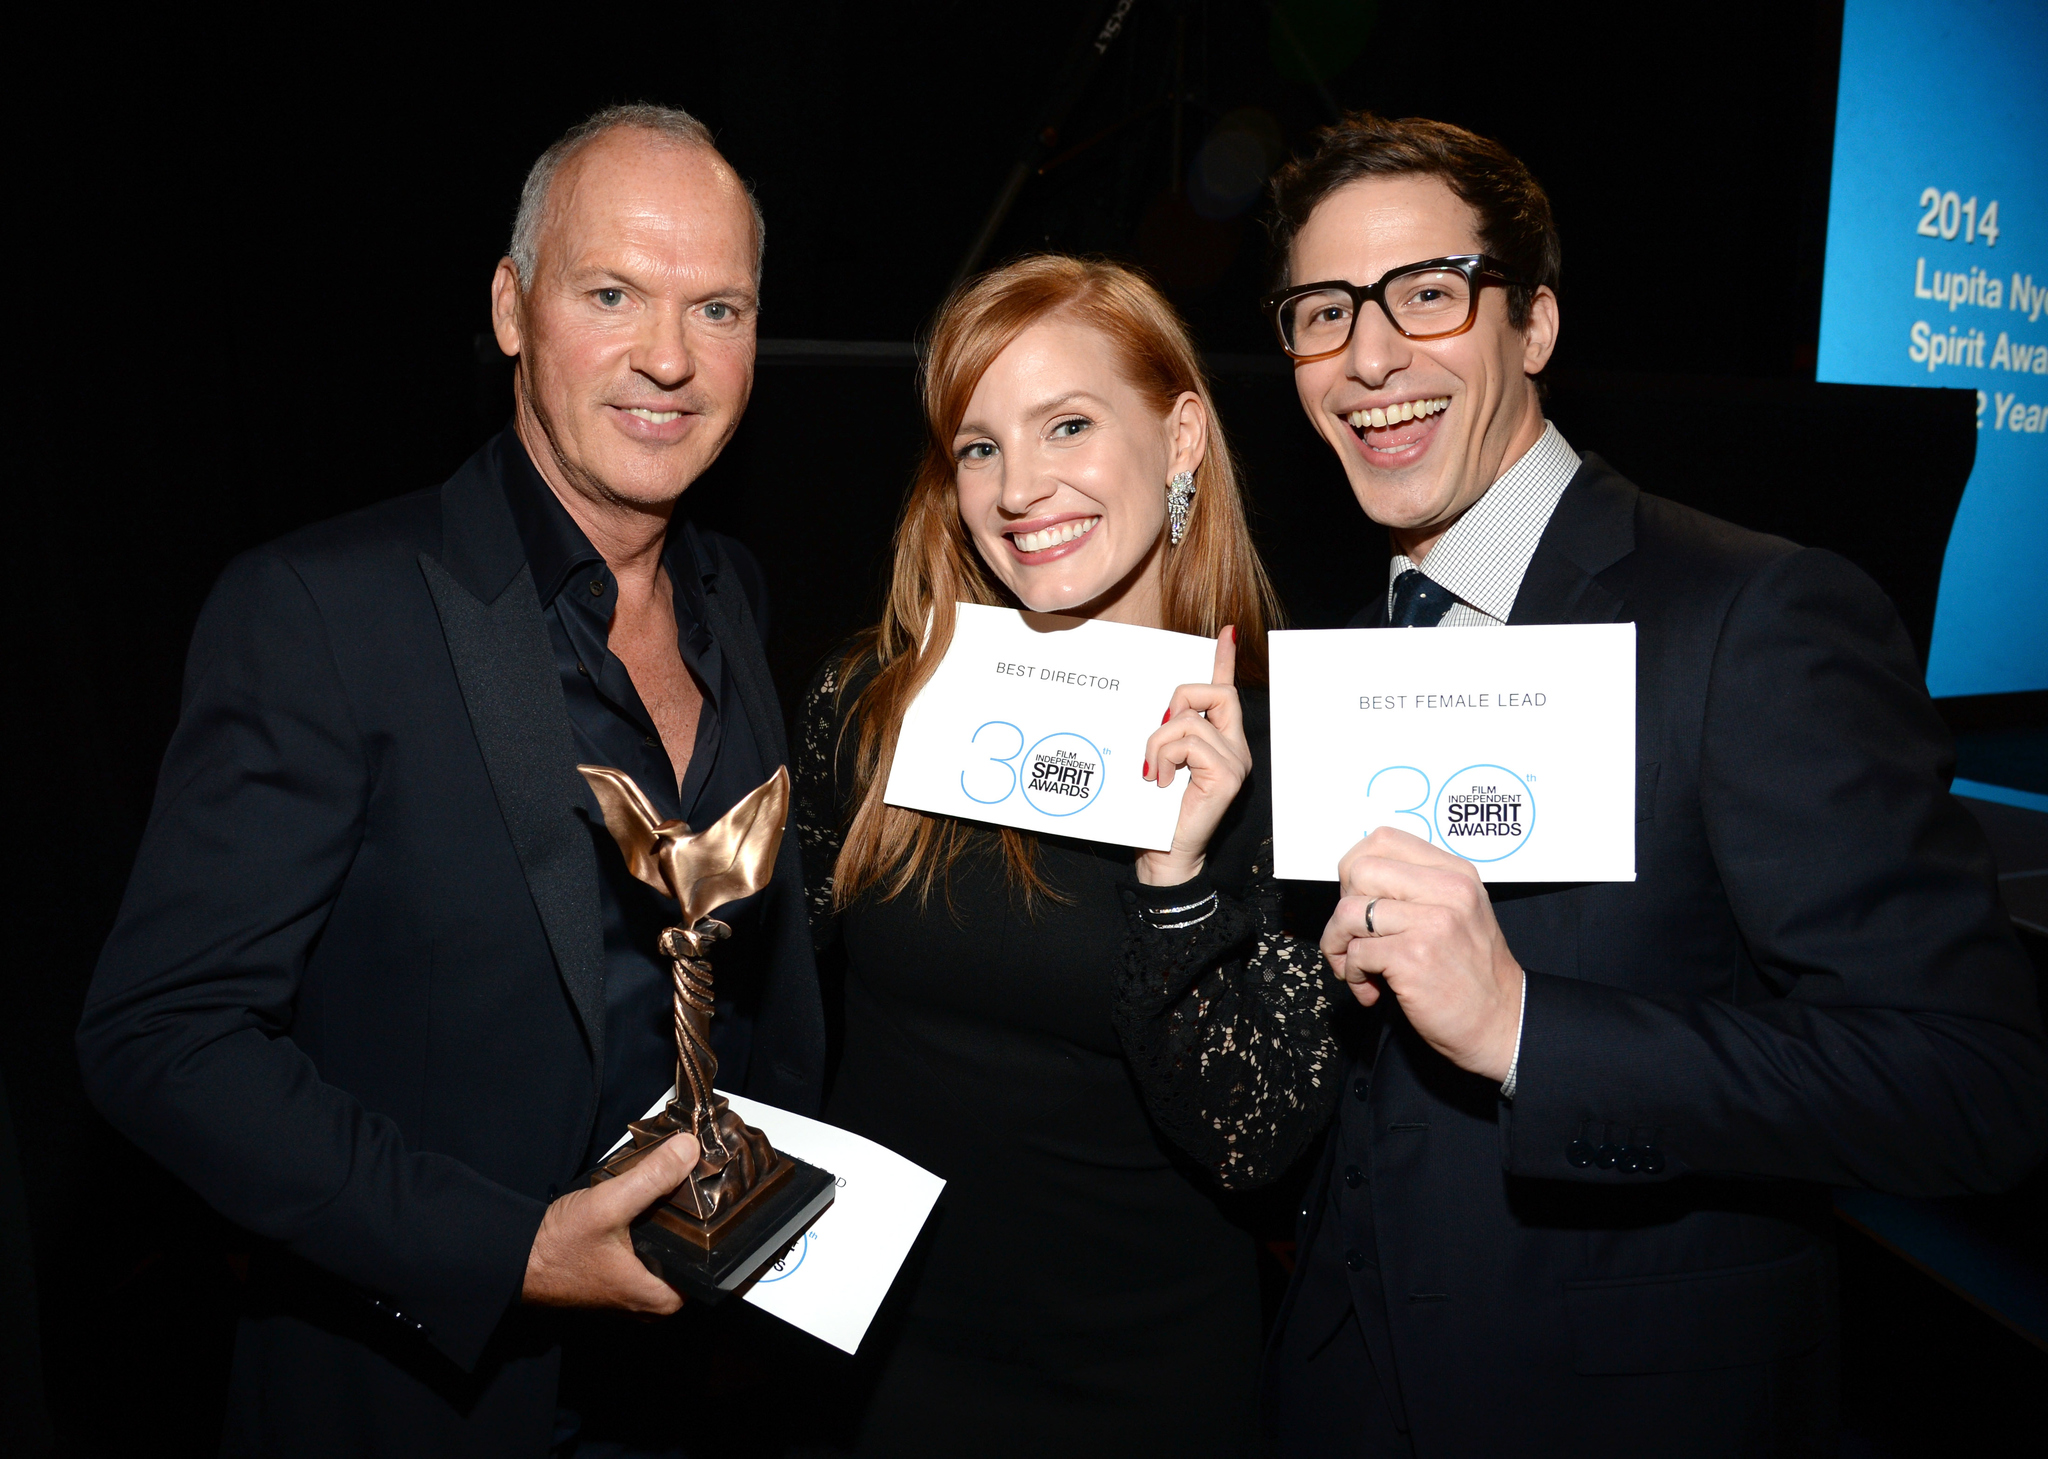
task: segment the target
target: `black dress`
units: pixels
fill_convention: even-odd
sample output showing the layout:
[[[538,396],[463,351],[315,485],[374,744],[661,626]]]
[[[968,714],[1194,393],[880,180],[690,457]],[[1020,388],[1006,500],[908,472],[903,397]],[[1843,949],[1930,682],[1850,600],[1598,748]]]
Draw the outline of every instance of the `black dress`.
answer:
[[[855,735],[841,735],[845,703],[836,660],[815,678],[799,715],[795,810],[820,951],[840,943],[845,969],[844,1051],[825,1118],[884,1144],[946,1179],[947,1189],[861,1354],[870,1373],[857,1449],[872,1454],[1244,1455],[1252,1452],[1261,1315],[1253,1243],[1220,1202],[1213,1177],[1248,1186],[1287,1165],[1326,1118],[1338,1074],[1326,974],[1313,950],[1280,935],[1270,859],[1270,807],[1257,774],[1217,834],[1204,879],[1177,889],[1139,886],[1129,849],[1042,837],[1039,866],[1065,900],[1028,906],[1008,885],[993,835],[954,862],[948,894],[865,897],[836,915],[831,905]],[[1264,696],[1244,694],[1256,761],[1265,757]]]

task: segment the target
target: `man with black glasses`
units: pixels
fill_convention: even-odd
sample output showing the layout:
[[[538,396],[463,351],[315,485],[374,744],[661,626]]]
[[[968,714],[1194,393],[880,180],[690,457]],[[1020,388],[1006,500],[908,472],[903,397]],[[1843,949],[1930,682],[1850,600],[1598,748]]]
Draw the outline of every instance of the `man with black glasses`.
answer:
[[[1393,537],[1393,567],[1354,627],[1635,622],[1638,644],[1636,882],[1485,887],[1470,864],[1419,838],[1382,828],[1348,852],[1322,949],[1363,1007],[1335,1127],[1302,1214],[1298,1267],[1269,1351],[1269,1436],[1283,1456],[1832,1453],[1836,1312],[1827,1186],[1844,1184],[1931,1195],[1996,1189],[2023,1176],[2048,1145],[2048,1074],[2032,977],[2001,906],[1982,834],[1947,792],[1951,748],[1891,603],[1843,559],[1739,529],[1642,492],[1545,422],[1537,380],[1557,341],[1559,246],[1546,198],[1524,166],[1495,144],[1443,123],[1356,116],[1332,128],[1275,182],[1286,285],[1266,301],[1310,420],[1340,458],[1361,507]]]

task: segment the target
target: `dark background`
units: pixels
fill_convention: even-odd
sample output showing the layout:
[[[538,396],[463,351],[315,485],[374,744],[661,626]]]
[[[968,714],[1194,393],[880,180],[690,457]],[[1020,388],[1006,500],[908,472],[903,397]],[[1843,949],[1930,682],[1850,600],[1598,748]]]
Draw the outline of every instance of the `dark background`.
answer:
[[[767,566],[778,612],[770,652],[786,693],[823,651],[872,613],[895,509],[919,439],[909,343],[934,309],[1056,89],[1065,59],[1111,7],[1099,2],[866,5],[752,3],[615,14],[573,9],[327,25],[304,17],[123,22],[82,12],[17,40],[29,199],[13,220],[21,368],[10,402],[25,550],[16,592],[17,763],[30,795],[16,826],[26,926],[0,1006],[0,1053],[24,1182],[0,1188],[0,1237],[33,1239],[47,1410],[67,1453],[206,1452],[213,1446],[238,1272],[237,1239],[88,1110],[70,1057],[70,1033],[146,816],[192,619],[232,554],[310,521],[442,480],[507,417],[510,375],[487,336],[486,294],[527,166],[562,130],[602,104],[647,98],[690,108],[757,189],[769,223],[762,361],[753,408],[731,448],[688,498],[694,514],[747,540]],[[1036,247],[1105,252],[1143,264],[1185,312],[1217,371],[1220,412],[1246,467],[1258,528],[1297,623],[1339,623],[1382,580],[1385,546],[1302,421],[1253,301],[1269,280],[1258,194],[1265,172],[1343,107],[1442,117],[1500,138],[1551,191],[1566,248],[1552,412],[1579,448],[1601,451],[1649,488],[1850,554],[1891,590],[1924,646],[1942,541],[1975,441],[1956,395],[1813,386],[1839,4],[1583,7],[1138,0],[995,240],[991,260]],[[1858,1454],[2012,1436],[2042,1354],[1866,1237],[1845,1231],[1846,1410]],[[2039,721],[2039,695],[1952,708],[1963,727],[2006,727],[1976,777],[2021,784],[2010,728]],[[34,1388],[28,1353],[0,1350],[0,1362]],[[884,342],[851,357],[811,341]],[[17,1318],[29,1293],[0,1292]]]

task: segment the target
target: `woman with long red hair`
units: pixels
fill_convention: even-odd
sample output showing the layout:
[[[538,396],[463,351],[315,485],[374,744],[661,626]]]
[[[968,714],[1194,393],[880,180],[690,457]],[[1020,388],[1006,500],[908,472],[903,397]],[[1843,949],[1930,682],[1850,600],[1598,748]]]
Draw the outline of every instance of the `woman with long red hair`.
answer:
[[[1113,263],[1040,255],[998,269],[956,290],[935,321],[922,377],[927,443],[903,510],[883,620],[819,671],[800,714],[796,812],[819,947],[844,954],[844,1045],[826,1117],[901,1152],[948,1181],[941,1202],[862,1355],[870,1371],[857,1449],[872,1454],[1241,1454],[1251,1452],[1261,1314],[1253,1246],[1215,1192],[1268,1179],[1308,1145],[1334,1097],[1330,1001],[1317,951],[1282,932],[1263,775],[1265,635],[1277,612],[1199,359],[1173,308],[1139,275]],[[1170,850],[1139,853],[887,806],[882,798],[904,712],[948,649],[959,602],[1123,622],[1215,638],[1214,682],[1178,688],[1141,772],[1163,786],[1190,777]]]

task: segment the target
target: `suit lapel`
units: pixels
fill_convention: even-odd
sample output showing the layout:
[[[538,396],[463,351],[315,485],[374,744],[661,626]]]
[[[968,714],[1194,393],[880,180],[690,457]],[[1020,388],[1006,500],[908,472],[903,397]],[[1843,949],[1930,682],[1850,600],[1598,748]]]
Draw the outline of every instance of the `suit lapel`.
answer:
[[[461,693],[506,826],[566,989],[583,1025],[597,1080],[602,1080],[606,1019],[597,864],[588,829],[577,812],[585,799],[548,631],[515,523],[504,498],[499,457],[502,437],[465,465],[443,488],[443,540],[440,559],[423,552],[418,560],[438,612]]]
[[[1588,455],[1560,498],[1527,569],[1508,620],[1511,625],[1614,622],[1622,616],[1625,601],[1598,581],[1598,575],[1633,550],[1637,489],[1610,469],[1598,456]]]
[[[777,920],[755,1034],[754,1053],[744,1092],[794,1110],[814,1112],[820,1103],[826,1039],[824,1017],[811,945],[799,836],[785,833],[778,852],[769,913]],[[705,585],[705,624],[718,642],[753,731],[763,763],[774,767],[788,764],[787,740],[761,636],[741,583],[716,537],[706,539],[714,569]]]
[[[760,635],[744,593],[721,548],[710,539],[715,572],[705,591],[707,626],[717,640],[752,727],[764,763],[773,767],[788,764],[787,742]],[[802,871],[798,838],[787,833],[778,852],[776,876],[790,886],[802,886]]]
[[[786,741],[759,632],[743,592],[716,540],[706,539],[714,564],[713,579],[704,586],[707,627],[719,644],[755,734],[765,764],[776,766],[788,763]]]

